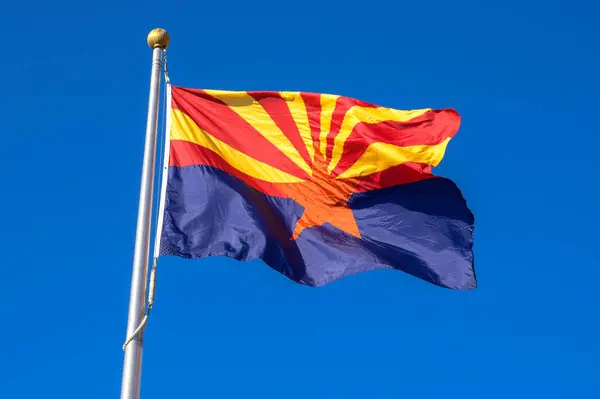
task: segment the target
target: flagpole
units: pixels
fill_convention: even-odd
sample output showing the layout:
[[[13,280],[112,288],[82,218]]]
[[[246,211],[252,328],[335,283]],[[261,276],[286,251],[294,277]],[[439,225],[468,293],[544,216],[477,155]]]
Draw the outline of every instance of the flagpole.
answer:
[[[153,50],[151,77],[142,172],[135,243],[128,318],[127,327],[127,337],[132,337],[142,320],[144,315],[146,303],[146,290],[148,267],[152,213],[152,205],[157,134],[159,102],[163,52],[168,46],[170,41],[168,33],[162,29],[153,29],[147,37],[148,44]],[[143,340],[143,329],[125,346],[121,393],[121,399],[139,399],[140,395]]]

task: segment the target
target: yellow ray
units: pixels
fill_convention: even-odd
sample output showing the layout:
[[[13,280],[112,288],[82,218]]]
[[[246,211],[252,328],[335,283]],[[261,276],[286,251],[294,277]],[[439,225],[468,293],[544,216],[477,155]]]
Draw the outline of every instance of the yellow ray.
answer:
[[[314,161],[314,147],[308,116],[308,112],[305,104],[299,92],[280,92],[280,95],[285,99],[293,119],[298,129],[303,141],[306,146],[311,161]]]
[[[385,170],[391,167],[407,162],[415,162],[424,163],[435,167],[440,163],[443,157],[450,138],[446,138],[442,143],[435,145],[421,145],[404,147],[380,142],[373,143],[369,145],[361,157],[349,168],[338,176],[337,179],[341,179],[364,176]]]
[[[344,144],[352,132],[355,126],[361,122],[372,123],[372,124],[386,121],[405,122],[422,115],[431,109],[410,110],[406,111],[380,107],[375,108],[371,108],[359,106],[352,106],[345,115],[339,132],[334,139],[334,144],[331,161],[328,168],[329,174],[337,165],[342,155]]]
[[[236,113],[259,132],[264,137],[275,146],[286,156],[309,175],[313,175],[311,168],[302,157],[296,148],[275,123],[259,102],[254,99],[246,92],[231,92],[216,90],[205,90],[206,93],[222,101],[226,104]]]
[[[293,183],[302,182],[303,180],[253,158],[239,151],[203,130],[186,114],[173,108],[172,113],[172,119],[170,136],[172,140],[181,140],[190,142],[206,148],[216,153],[230,165],[236,169],[254,178],[273,183]]]
[[[321,110],[321,116],[320,125],[321,129],[319,138],[320,150],[324,160],[326,159],[327,136],[330,132],[332,117],[339,95],[334,95],[320,94]]]

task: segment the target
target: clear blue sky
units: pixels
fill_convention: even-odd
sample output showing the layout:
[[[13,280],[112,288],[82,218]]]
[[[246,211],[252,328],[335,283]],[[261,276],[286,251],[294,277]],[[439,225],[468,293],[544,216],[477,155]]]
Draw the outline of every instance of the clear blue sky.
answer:
[[[593,398],[600,390],[600,299],[598,147],[600,4],[592,0],[373,2],[330,1],[294,2],[103,1],[99,3],[24,1],[8,1],[0,13],[0,34],[3,39],[0,163],[2,226],[0,230],[0,398],[115,398],[119,395],[148,92],[151,53],[144,40],[154,26],[170,31],[169,67],[174,84],[190,87],[241,90],[298,90],[339,94],[395,108],[455,107],[463,117],[462,127],[435,173],[457,181],[476,217],[475,251],[479,289],[460,293],[437,287],[400,272],[380,271],[356,275],[318,289],[296,285],[259,262],[242,263],[216,258],[197,262],[165,257],[160,261],[156,303],[145,338],[142,398]]]

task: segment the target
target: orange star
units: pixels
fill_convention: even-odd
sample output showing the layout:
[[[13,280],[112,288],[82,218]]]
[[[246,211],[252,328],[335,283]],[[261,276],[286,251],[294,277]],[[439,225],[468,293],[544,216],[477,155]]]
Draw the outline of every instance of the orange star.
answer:
[[[297,223],[291,239],[296,239],[304,229],[328,223],[353,236],[360,238],[360,233],[351,209],[347,207],[347,202],[355,190],[355,184],[344,180],[337,180],[331,177],[325,172],[326,168],[323,167],[322,157],[316,157],[311,180],[301,183],[296,183],[279,186],[284,194],[304,207],[304,213]]]

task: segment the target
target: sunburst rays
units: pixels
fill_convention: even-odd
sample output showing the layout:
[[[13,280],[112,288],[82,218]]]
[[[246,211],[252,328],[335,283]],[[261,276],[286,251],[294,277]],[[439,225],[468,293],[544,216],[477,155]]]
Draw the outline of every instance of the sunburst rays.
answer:
[[[371,105],[335,95],[294,92],[260,92],[205,90],[195,91],[173,88],[178,94],[173,96],[174,104],[171,139],[188,141],[208,149],[233,167],[252,178],[274,183],[290,183],[311,180],[315,174],[314,169],[319,168],[318,178],[345,179],[359,179],[374,173],[381,173],[404,163],[420,163],[435,167],[442,160],[448,142],[458,128],[458,119],[455,126],[446,126],[448,121],[435,121],[437,111],[425,109],[403,111]],[[317,120],[318,132],[311,128],[311,121]],[[196,114],[186,116],[190,111]],[[343,98],[344,107],[340,107]]]

